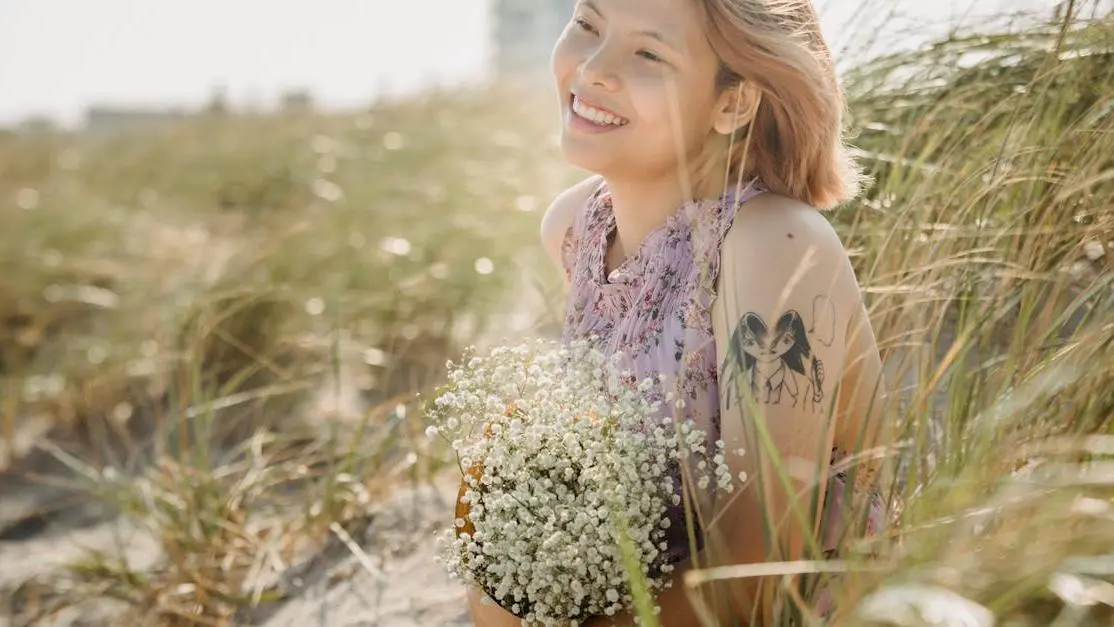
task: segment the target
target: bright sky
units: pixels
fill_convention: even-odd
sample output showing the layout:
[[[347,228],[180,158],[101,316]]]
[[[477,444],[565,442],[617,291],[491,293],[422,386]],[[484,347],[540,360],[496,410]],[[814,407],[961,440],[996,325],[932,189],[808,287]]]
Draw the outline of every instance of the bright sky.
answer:
[[[379,89],[404,90],[435,80],[460,81],[482,73],[488,56],[488,0],[0,0],[0,126],[37,114],[47,114],[66,124],[80,121],[88,103],[193,105],[205,102],[215,86],[224,85],[234,106],[253,102],[270,107],[283,90],[308,87],[319,102],[331,106],[365,105]],[[1056,0],[816,0],[826,33],[837,52],[848,39],[876,29],[847,28],[848,20],[865,8],[866,20],[881,18],[877,7],[895,7],[904,14],[914,16],[918,34],[928,33],[927,22],[970,21],[972,2],[983,12],[1010,6],[1051,6]]]
[[[272,104],[276,95],[288,88],[309,87],[320,100],[333,105],[366,104],[379,86],[400,90],[437,75],[457,81],[482,70],[487,52],[487,0],[0,0],[0,126],[34,113],[45,113],[69,123],[79,119],[90,102],[171,104],[204,102],[214,85],[225,84],[234,104],[257,98],[264,105]]]

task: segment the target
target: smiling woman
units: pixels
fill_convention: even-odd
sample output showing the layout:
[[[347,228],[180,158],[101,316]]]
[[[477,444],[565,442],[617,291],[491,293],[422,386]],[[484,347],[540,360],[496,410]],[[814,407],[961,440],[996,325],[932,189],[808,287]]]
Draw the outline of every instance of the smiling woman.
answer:
[[[856,532],[876,530],[883,514],[873,466],[860,473],[855,486],[845,486],[846,474],[828,472],[831,461],[886,441],[879,419],[881,362],[856,278],[840,240],[821,212],[854,196],[861,179],[842,140],[844,99],[812,5],[805,0],[580,0],[552,55],[552,67],[562,104],[562,147],[568,162],[597,174],[558,196],[542,221],[542,240],[569,285],[564,334],[566,342],[592,338],[607,354],[618,355],[635,378],[660,375],[662,384],[646,393],[656,400],[674,394],[685,401],[678,417],[666,402],[663,416],[695,420],[712,439],[748,453],[730,459],[732,475],[749,478],[740,495],[718,500],[701,486],[685,490],[668,515],[671,523],[665,556],[678,583],[656,598],[662,625],[697,625],[697,614],[678,577],[696,565],[746,563],[799,558],[837,549],[848,493],[863,497],[870,515]],[[715,609],[721,624],[771,625],[775,621],[769,592],[751,581],[730,586]],[[473,591],[470,604],[476,625],[518,624],[517,620]],[[631,615],[597,618],[589,624],[633,624]],[[817,611],[827,613],[824,598],[816,597]]]
[[[613,186],[625,179],[641,181],[651,178],[676,178],[678,151],[687,156],[700,151],[714,120],[716,95],[709,85],[717,70],[717,60],[708,43],[694,6],[686,10],[677,3],[649,2],[641,6],[605,0],[586,0],[577,4],[573,19],[554,51],[553,68],[559,92],[565,96],[566,131],[561,138],[566,157],[573,165],[604,174]],[[599,126],[599,120],[618,119],[623,124]],[[688,119],[673,120],[677,113]],[[679,188],[670,195],[678,199]]]

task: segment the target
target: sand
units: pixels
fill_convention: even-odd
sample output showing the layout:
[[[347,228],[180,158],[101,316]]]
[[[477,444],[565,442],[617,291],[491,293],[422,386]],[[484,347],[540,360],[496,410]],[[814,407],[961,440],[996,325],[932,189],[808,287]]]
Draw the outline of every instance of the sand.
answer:
[[[288,599],[247,612],[241,623],[269,627],[336,627],[349,626],[402,627],[423,626],[465,627],[471,625],[465,609],[463,585],[450,579],[435,557],[434,533],[448,521],[457,484],[451,470],[430,484],[398,487],[388,498],[375,505],[369,513],[369,525],[346,545],[335,533],[326,547],[291,566],[285,586]],[[47,584],[19,586],[24,582],[49,574],[67,563],[81,558],[86,550],[118,551],[138,570],[154,567],[162,556],[156,541],[120,519],[69,529],[55,524],[30,537],[0,542],[0,592],[0,627],[86,627],[119,625],[120,604],[104,600],[88,601],[48,616],[29,621],[40,589],[48,597]]]

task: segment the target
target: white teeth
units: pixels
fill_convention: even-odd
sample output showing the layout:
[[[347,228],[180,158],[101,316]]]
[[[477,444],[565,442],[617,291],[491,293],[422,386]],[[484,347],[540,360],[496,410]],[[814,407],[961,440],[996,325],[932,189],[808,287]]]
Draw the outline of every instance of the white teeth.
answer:
[[[624,119],[586,105],[578,98],[574,96],[572,108],[576,114],[584,118],[601,125],[608,125],[621,126],[627,124],[628,121]]]

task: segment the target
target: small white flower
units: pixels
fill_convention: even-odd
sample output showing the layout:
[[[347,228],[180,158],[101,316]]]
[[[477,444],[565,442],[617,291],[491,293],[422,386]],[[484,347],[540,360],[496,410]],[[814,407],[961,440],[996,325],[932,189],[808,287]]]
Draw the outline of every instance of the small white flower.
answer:
[[[456,538],[450,529],[438,556],[451,575],[481,585],[516,613],[542,625],[569,624],[568,616],[610,614],[631,608],[632,600],[617,541],[616,515],[621,514],[644,574],[667,549],[667,504],[682,502],[672,475],[682,457],[697,455],[696,482],[725,491],[732,491],[731,473],[723,462],[724,443],[712,441],[688,418],[675,425],[671,411],[666,417],[659,395],[672,403],[673,395],[661,387],[663,375],[638,381],[628,372],[620,372],[621,354],[604,355],[588,341],[563,345],[537,340],[512,347],[497,347],[487,357],[467,356],[463,366],[450,363],[446,389],[430,407],[432,423],[462,436],[452,443],[465,469],[482,462],[480,481],[468,474],[462,502],[469,505],[469,519],[476,533]],[[650,580],[653,591],[668,587],[668,577],[657,577]],[[453,528],[462,529],[463,519],[456,519]],[[513,417],[506,416],[509,406],[516,408]],[[706,452],[714,444],[715,456]]]
[[[437,436],[439,432],[438,428],[434,425],[430,425],[425,429],[425,433],[426,437],[431,439]]]

